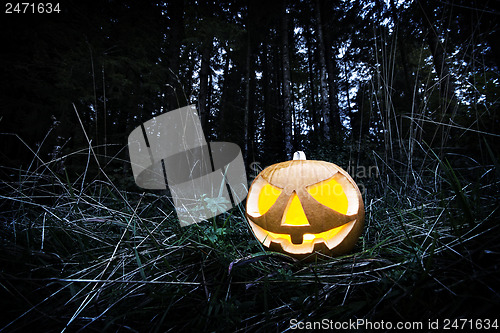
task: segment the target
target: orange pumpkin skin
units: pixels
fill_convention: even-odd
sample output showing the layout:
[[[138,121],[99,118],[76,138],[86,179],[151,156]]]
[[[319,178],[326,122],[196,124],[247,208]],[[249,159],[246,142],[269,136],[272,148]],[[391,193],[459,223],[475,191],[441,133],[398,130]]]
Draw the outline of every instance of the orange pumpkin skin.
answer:
[[[289,254],[299,258],[306,257],[313,258],[312,253],[321,253],[332,256],[342,255],[352,250],[362,232],[364,221],[364,207],[361,194],[356,184],[346,171],[335,164],[323,161],[307,160],[293,160],[272,165],[263,170],[252,183],[248,193],[246,205],[246,217],[255,236],[262,244],[272,250]]]

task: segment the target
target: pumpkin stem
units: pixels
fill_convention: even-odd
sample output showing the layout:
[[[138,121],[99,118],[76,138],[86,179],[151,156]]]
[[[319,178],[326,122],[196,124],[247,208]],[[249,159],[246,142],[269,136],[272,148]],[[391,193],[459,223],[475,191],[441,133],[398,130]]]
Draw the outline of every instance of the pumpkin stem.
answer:
[[[306,160],[306,156],[304,152],[302,151],[299,151],[295,152],[293,156],[293,160]]]

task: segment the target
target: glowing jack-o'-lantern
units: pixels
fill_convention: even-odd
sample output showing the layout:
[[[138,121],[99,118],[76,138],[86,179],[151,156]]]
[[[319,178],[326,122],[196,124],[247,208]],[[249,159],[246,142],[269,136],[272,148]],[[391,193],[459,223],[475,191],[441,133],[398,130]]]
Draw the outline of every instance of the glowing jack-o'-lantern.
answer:
[[[332,255],[339,255],[344,254],[352,249],[361,233],[364,222],[364,207],[360,191],[351,177],[341,168],[335,164],[323,161],[307,160],[301,151],[294,154],[294,160],[271,165],[265,169],[255,178],[248,192],[246,207],[246,216],[254,234],[261,243],[272,250],[280,251],[300,257],[316,252]]]

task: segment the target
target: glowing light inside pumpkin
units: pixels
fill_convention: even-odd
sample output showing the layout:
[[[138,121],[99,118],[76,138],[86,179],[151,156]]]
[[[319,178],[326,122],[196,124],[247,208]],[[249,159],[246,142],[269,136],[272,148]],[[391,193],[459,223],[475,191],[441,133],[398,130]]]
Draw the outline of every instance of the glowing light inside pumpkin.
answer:
[[[306,226],[310,225],[304,211],[299,199],[297,195],[293,192],[292,198],[289,203],[285,211],[282,221],[282,225],[301,226]]]
[[[334,210],[343,214],[347,214],[348,204],[347,197],[341,185],[333,178],[331,178],[310,186],[306,189],[313,198],[322,204]],[[282,225],[297,226],[306,226],[310,225],[308,221],[300,201],[296,193],[293,193],[282,218]],[[266,183],[262,188],[259,194],[258,201],[258,210],[261,215],[265,214],[275,203],[282,191],[283,190],[270,184]],[[318,237],[310,234],[309,239],[312,240]]]
[[[333,164],[321,161],[300,160],[280,163],[267,168],[255,180],[250,188],[246,207],[248,221],[256,238],[265,246],[271,249],[295,255],[310,254],[316,250],[328,254],[331,249],[335,255],[343,254],[352,248],[359,235],[363,224],[364,214],[362,199],[357,186],[347,174],[340,168]],[[309,230],[325,231],[329,224],[338,225],[338,214],[332,214],[331,209],[353,219],[338,227],[323,232],[315,233]],[[300,227],[311,225],[315,227],[308,230]],[[310,214],[311,221],[307,220],[306,211]],[[321,227],[316,228],[314,223],[320,223]],[[281,223],[284,229],[280,229],[277,223]],[[270,227],[274,232],[268,230],[263,226]]]
[[[348,206],[348,201],[341,184],[332,178],[307,187],[307,190],[312,197],[322,204],[343,214],[346,214]],[[301,203],[295,192],[294,192],[285,210],[282,220],[282,225],[305,226],[309,225],[308,221]],[[258,210],[261,215],[266,213],[274,204],[282,192],[282,189],[267,183],[261,189],[258,199]],[[350,228],[346,226],[341,226],[321,233],[315,234],[307,233],[303,235],[303,239],[302,246],[312,246],[316,240],[322,240],[330,243],[341,231]],[[279,234],[266,231],[271,240],[284,239],[291,243],[291,239],[290,235],[284,234]]]
[[[347,197],[341,185],[335,179],[331,178],[331,179],[323,181],[319,183],[310,186],[306,189],[312,197],[316,200],[322,204],[342,214],[346,214],[348,209],[348,202]]]
[[[267,183],[262,188],[259,194],[258,201],[258,208],[260,215],[262,215],[266,213],[272,206],[276,201],[282,191],[280,188],[274,186]]]
[[[339,232],[348,227],[347,225],[345,225],[335,228],[334,228],[325,232],[314,234],[307,233],[303,235],[303,245],[312,244],[313,244],[314,240],[317,239],[321,239],[325,241],[327,241],[333,239]],[[270,232],[268,232],[272,239],[278,239],[280,238],[288,240],[291,244],[291,239],[290,235],[284,234],[278,234]]]
[[[258,236],[260,236],[262,242],[269,246],[271,241],[276,241],[285,246],[288,250],[297,249],[306,249],[307,251],[311,250],[315,243],[323,241],[326,243],[329,248],[332,248],[340,243],[352,228],[355,222],[354,220],[346,224],[321,233],[313,234],[307,233],[303,235],[303,242],[300,244],[293,244],[291,241],[291,236],[287,234],[279,234],[268,231],[260,227],[253,223],[250,224]],[[285,243],[282,242],[284,239]]]
[[[309,234],[307,233],[303,235],[303,241],[309,241],[314,240],[315,236],[314,234]]]

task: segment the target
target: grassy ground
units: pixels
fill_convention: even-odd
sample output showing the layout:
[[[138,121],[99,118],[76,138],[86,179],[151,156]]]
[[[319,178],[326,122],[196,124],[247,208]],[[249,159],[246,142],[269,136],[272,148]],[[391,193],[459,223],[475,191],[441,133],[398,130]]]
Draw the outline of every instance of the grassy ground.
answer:
[[[38,159],[23,169],[1,168],[6,180],[1,183],[0,274],[1,319],[0,330],[16,332],[37,331],[149,331],[154,332],[177,331],[287,331],[291,320],[344,322],[362,318],[372,321],[427,321],[439,318],[497,318],[500,302],[499,287],[500,253],[498,207],[499,176],[493,164],[464,165],[464,156],[450,161],[442,154],[420,147],[421,160],[413,165],[392,163],[372,150],[369,159],[382,170],[377,178],[357,180],[365,185],[366,226],[354,252],[341,258],[321,258],[316,262],[308,263],[265,251],[254,238],[245,221],[242,206],[212,220],[183,228],[179,227],[174,210],[167,197],[158,193],[125,191],[118,183],[123,180],[109,178],[105,173],[94,179],[84,172],[79,178],[69,181],[65,174],[54,172],[57,162],[43,163]]]

